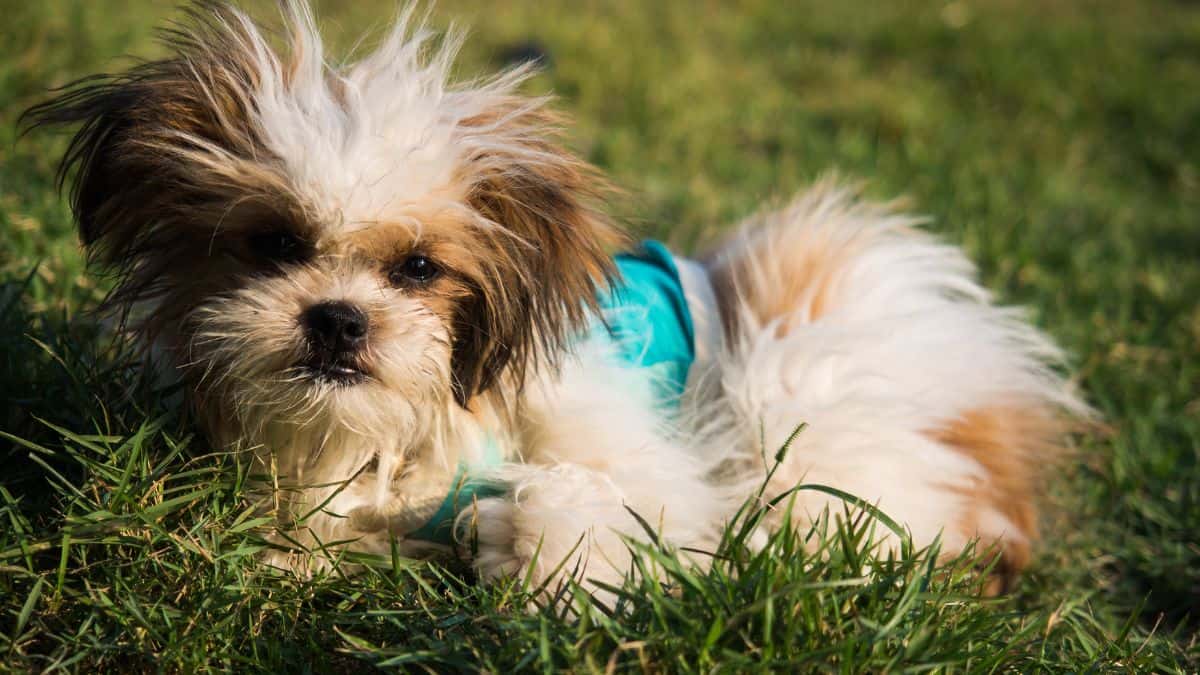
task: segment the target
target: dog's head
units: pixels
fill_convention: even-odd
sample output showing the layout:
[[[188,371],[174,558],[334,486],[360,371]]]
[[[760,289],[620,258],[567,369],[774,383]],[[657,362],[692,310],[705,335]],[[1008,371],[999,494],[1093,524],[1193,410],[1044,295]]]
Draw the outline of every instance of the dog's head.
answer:
[[[83,241],[95,261],[116,273],[112,302],[148,340],[165,347],[210,413],[253,421],[371,428],[420,419],[430,407],[461,405],[502,382],[520,383],[529,368],[552,364],[564,341],[586,321],[596,291],[612,271],[608,251],[622,236],[593,206],[602,184],[590,167],[557,145],[557,118],[538,100],[514,92],[529,70],[517,67],[490,79],[455,86],[447,77],[458,40],[452,34],[435,46],[427,32],[402,19],[373,55],[346,67],[330,67],[309,10],[294,1],[287,5],[287,28],[277,49],[244,13],[209,3],[193,10],[185,24],[164,34],[171,56],[138,65],[124,74],[84,80],[29,113],[32,124],[82,124],[63,162],[63,175],[74,175],[73,204]]]

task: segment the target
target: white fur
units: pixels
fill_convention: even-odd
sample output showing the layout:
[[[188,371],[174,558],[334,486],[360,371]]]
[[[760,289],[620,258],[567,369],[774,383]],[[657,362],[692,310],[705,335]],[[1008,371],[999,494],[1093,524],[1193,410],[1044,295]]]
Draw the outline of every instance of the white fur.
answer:
[[[529,131],[516,124],[463,125],[462,121],[486,113],[511,99],[517,86],[532,73],[527,67],[509,69],[491,79],[452,85],[449,73],[463,36],[453,30],[435,45],[434,34],[413,20],[415,4],[408,6],[376,50],[363,60],[345,67],[331,66],[310,9],[303,2],[289,0],[286,4],[291,51],[289,64],[285,66],[247,15],[236,13],[247,53],[253,54],[259,79],[250,90],[256,130],[267,146],[286,166],[292,189],[320,214],[322,225],[342,231],[361,228],[382,220],[404,220],[407,205],[443,202],[450,209],[470,186],[461,184],[458,171],[468,162],[480,162],[480,156],[531,153],[517,137]],[[530,98],[524,103],[524,111],[541,107],[546,99]]]
[[[486,577],[516,569],[540,582],[560,563],[583,579],[618,583],[631,567],[625,538],[649,542],[651,535],[630,511],[634,512],[670,544],[713,549],[731,504],[708,478],[717,466],[706,462],[687,444],[691,439],[657,409],[646,370],[622,365],[602,340],[584,344],[559,374],[531,384],[519,435],[519,464],[496,472],[513,486],[511,497],[482,503],[476,524],[480,543],[477,562]]]
[[[979,464],[960,452],[932,439],[928,432],[970,410],[1016,400],[1040,402],[1046,409],[1086,414],[1086,409],[1051,367],[1062,359],[1057,349],[1014,310],[994,307],[962,252],[914,229],[915,220],[876,205],[858,202],[851,192],[826,182],[796,199],[787,209],[748,220],[737,239],[717,257],[744,257],[751,251],[771,250],[770,257],[747,259],[761,289],[778,288],[778,277],[791,264],[837,261],[830,277],[821,281],[832,289],[824,313],[814,321],[812,297],[796,297],[792,314],[762,326],[745,310],[740,311],[743,338],[729,349],[721,367],[722,397],[730,405],[740,453],[752,465],[762,437],[769,458],[802,422],[806,423],[772,482],[768,497],[802,482],[832,486],[872,502],[909,529],[917,545],[927,545],[941,533],[949,551],[976,535],[991,540],[1023,536],[998,512],[980,514],[980,532],[963,530],[969,511],[963,492],[985,477]],[[829,506],[835,513],[842,507],[822,492],[800,491],[796,498],[796,514],[815,519]],[[793,322],[782,337],[777,328],[789,319]]]
[[[691,376],[682,429],[665,428],[646,395],[636,394],[648,376],[613,366],[600,354],[585,354],[533,398],[522,468],[509,470],[516,486],[513,498],[480,505],[478,565],[486,576],[529,572],[537,580],[576,549],[605,563],[586,565],[583,576],[609,581],[627,569],[628,557],[619,536],[645,538],[621,504],[626,504],[660,527],[663,538],[674,544],[711,550],[717,531],[772,468],[770,459],[802,422],[806,424],[770,482],[765,500],[803,483],[831,486],[875,504],[905,527],[919,547],[941,538],[948,552],[966,546],[972,539],[1025,541],[1003,514],[968,503],[969,488],[987,479],[981,466],[961,451],[934,440],[930,431],[970,410],[1017,399],[1081,415],[1088,411],[1051,367],[1062,358],[1057,349],[1014,311],[993,306],[962,253],[915,229],[916,220],[858,200],[850,192],[827,182],[804,194],[782,211],[752,218],[715,259],[740,261],[759,274],[757,289],[783,289],[777,275],[816,252],[836,258],[828,307],[814,320],[812,297],[796,297],[790,315],[762,325],[743,307],[738,309],[740,341],[722,346],[718,333],[703,329],[697,351],[721,354],[712,365],[700,360]],[[813,522],[828,509],[836,517],[844,504],[824,492],[796,492],[793,516]],[[712,316],[710,291],[689,294],[693,315]],[[527,567],[533,551],[542,547],[537,569]],[[888,528],[877,527],[877,537],[896,542]],[[782,336],[778,327],[789,318],[796,320]]]

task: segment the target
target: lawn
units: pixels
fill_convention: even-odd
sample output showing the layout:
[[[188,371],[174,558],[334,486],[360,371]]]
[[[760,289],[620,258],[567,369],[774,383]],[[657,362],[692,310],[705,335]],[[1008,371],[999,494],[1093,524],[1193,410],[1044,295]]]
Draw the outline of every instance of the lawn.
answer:
[[[905,195],[944,237],[966,248],[1000,299],[1029,306],[1033,319],[1072,352],[1081,388],[1105,419],[1098,433],[1078,439],[1078,455],[1050,481],[1044,545],[1017,591],[998,600],[978,599],[971,576],[932,564],[929,550],[879,562],[864,552],[865,521],[779,535],[760,555],[740,550],[736,527],[712,572],[694,573],[659,551],[646,551],[642,562],[665,569],[669,584],[632,583],[615,607],[526,612],[520,583],[480,588],[461,565],[392,560],[359,577],[332,576],[305,582],[273,576],[254,564],[260,522],[241,492],[247,467],[207,446],[181,408],[179,392],[148,382],[90,312],[104,295],[105,279],[87,273],[54,172],[67,138],[41,131],[20,138],[16,117],[51,87],[158,52],[152,29],[178,12],[158,0],[0,0],[0,634],[0,670],[349,672],[374,666],[435,670],[795,671],[1180,671],[1200,669],[1200,110],[1200,6],[1183,2],[894,2],[642,1],[569,2],[440,0],[432,21],[473,27],[460,70],[480,74],[533,45],[547,54],[547,69],[528,89],[554,92],[576,119],[572,143],[628,192],[613,207],[632,227],[687,250],[729,223],[831,171],[865,181],[872,196]],[[329,2],[319,4],[331,40],[346,49],[393,12],[392,1]]]

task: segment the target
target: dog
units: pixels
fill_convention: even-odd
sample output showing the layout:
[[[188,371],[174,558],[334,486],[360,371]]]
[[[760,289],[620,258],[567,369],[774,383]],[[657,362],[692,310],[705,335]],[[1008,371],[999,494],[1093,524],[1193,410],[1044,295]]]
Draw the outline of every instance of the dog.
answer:
[[[114,76],[84,79],[28,112],[29,126],[78,125],[61,165],[82,241],[94,262],[116,278],[108,303],[157,366],[185,383],[198,418],[213,443],[250,456],[281,525],[266,563],[310,574],[349,552],[415,555],[458,549],[485,580],[517,575],[543,584],[568,573],[592,589],[620,581],[630,568],[630,540],[710,551],[747,498],[775,504],[801,483],[830,486],[876,506],[906,528],[913,542],[955,552],[977,542],[999,553],[993,572],[1007,580],[1027,564],[1036,535],[1038,483],[1087,408],[1062,375],[1062,353],[1016,311],[994,305],[963,253],[920,230],[921,220],[830,181],[818,183],[782,209],[753,216],[699,259],[680,258],[653,241],[639,246],[606,213],[612,191],[600,172],[564,147],[562,118],[548,100],[519,93],[532,68],[518,65],[482,81],[454,82],[448,74],[462,35],[435,36],[407,9],[375,51],[352,65],[331,66],[311,11],[302,0],[288,0],[280,48],[247,15],[230,5],[201,3],[164,36],[170,54]],[[799,490],[763,520],[763,533],[850,509],[828,491]],[[895,548],[900,536],[880,527],[880,546]]]

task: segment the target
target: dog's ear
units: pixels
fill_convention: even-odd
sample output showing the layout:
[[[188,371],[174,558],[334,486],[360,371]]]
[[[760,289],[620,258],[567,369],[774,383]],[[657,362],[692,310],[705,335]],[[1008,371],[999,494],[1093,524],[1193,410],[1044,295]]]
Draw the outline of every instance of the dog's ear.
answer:
[[[65,86],[55,97],[24,112],[21,123],[25,131],[43,127],[77,127],[59,168],[60,187],[72,177],[71,202],[81,238],[91,259],[116,272],[119,281],[109,302],[126,305],[161,291],[164,276],[176,263],[166,251],[183,251],[190,236],[202,244],[207,234],[191,224],[216,221],[202,217],[222,213],[236,183],[271,178],[260,170],[250,177],[254,163],[247,158],[261,158],[266,151],[255,137],[252,121],[252,92],[263,55],[255,36],[225,10],[214,5],[205,12],[193,7],[188,23],[164,32],[163,39],[175,53],[168,58],[138,64],[123,74],[92,76]]]
[[[468,132],[491,137],[469,164],[466,179],[471,186],[470,205],[487,223],[480,230],[487,244],[485,266],[489,278],[479,280],[473,301],[465,303],[456,329],[454,356],[455,396],[463,403],[506,376],[519,387],[531,366],[557,367],[557,359],[574,335],[592,321],[598,292],[608,285],[615,273],[611,252],[627,244],[626,234],[603,213],[601,206],[612,190],[595,169],[556,143],[561,120],[538,104],[514,97],[507,107],[465,122]]]
[[[71,193],[71,201],[82,243],[89,248],[98,243],[115,224],[103,215],[127,189],[135,189],[145,181],[147,167],[121,161],[124,154],[120,149],[136,125],[135,114],[141,97],[130,86],[120,86],[114,78],[103,76],[73,83],[60,95],[26,111],[22,117],[27,129],[45,126],[80,125],[60,164],[58,181],[61,187],[74,169],[75,180]]]

